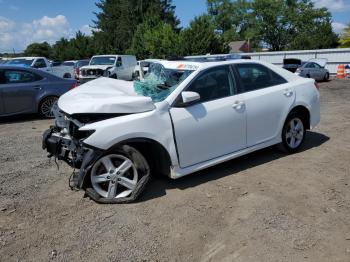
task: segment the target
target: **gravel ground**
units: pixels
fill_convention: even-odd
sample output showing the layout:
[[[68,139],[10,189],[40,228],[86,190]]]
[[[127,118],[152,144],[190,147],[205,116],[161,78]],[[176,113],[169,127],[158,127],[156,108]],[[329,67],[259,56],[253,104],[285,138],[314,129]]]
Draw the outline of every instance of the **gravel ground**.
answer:
[[[52,122],[28,116],[2,119],[0,129],[0,261],[245,261],[350,261],[350,102],[350,80],[333,80],[327,83],[321,83],[321,124],[309,134],[301,152],[293,155],[285,155],[272,148],[265,149],[175,181],[167,178],[152,181],[146,192],[137,203],[122,205],[100,205],[84,197],[83,192],[70,191],[67,180],[72,170],[61,162],[58,171],[54,162],[49,162],[41,148],[41,134]]]

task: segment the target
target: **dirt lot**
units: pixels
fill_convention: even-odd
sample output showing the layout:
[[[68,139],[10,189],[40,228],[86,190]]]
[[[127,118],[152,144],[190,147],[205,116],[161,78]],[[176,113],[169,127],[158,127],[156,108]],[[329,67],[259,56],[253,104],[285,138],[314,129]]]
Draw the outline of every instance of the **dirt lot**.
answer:
[[[125,205],[99,205],[84,197],[82,192],[70,191],[67,180],[72,170],[62,163],[59,170],[53,162],[49,162],[41,148],[41,135],[51,122],[30,117],[3,119],[0,128],[0,261],[245,261],[350,261],[350,81],[334,80],[321,85],[322,106],[322,122],[318,128],[308,133],[307,141],[299,154],[285,155],[272,148],[266,149],[175,181],[166,178],[154,181],[149,185],[148,190],[137,203]]]

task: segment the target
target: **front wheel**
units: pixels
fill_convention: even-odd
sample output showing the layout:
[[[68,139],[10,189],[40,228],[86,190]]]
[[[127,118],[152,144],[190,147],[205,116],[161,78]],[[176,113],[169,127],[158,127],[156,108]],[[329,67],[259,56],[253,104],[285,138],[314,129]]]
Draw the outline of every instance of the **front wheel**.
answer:
[[[54,117],[53,110],[52,112],[53,107],[57,102],[58,101],[58,97],[54,96],[50,96],[45,98],[40,102],[39,109],[39,113],[42,117],[47,118],[52,118]]]
[[[304,141],[306,133],[305,126],[303,120],[299,115],[295,113],[291,113],[288,117],[284,125],[282,132],[282,141],[281,145],[283,150],[290,153],[295,153],[301,146]]]
[[[87,194],[93,199],[98,202],[111,204],[116,203],[125,203],[134,201],[143,191],[150,177],[150,171],[148,163],[141,153],[134,148],[126,145],[100,157],[93,165],[91,169],[90,176],[91,188],[87,188]]]

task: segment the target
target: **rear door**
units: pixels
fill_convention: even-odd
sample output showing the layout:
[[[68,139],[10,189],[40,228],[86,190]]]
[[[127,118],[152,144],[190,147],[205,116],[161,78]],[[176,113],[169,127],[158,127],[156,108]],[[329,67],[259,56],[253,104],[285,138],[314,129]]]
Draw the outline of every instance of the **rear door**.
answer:
[[[236,95],[236,83],[232,77],[230,66],[220,66],[208,70],[199,75],[186,89],[186,91],[197,92],[201,97],[199,102],[191,106],[183,107],[175,105],[170,110],[171,117],[173,122],[175,135],[179,158],[180,166],[183,168],[237,151],[246,147],[246,116],[243,101],[243,95]]]
[[[35,98],[41,87],[38,81],[42,78],[41,77],[29,71],[21,70],[13,70],[6,69],[4,72],[5,84],[0,85],[3,100],[4,110],[6,114],[20,113],[31,112],[36,112],[36,107]]]
[[[274,139],[278,135],[288,113],[295,99],[295,92],[291,85],[282,77],[268,68],[260,64],[250,63],[234,64],[235,71],[240,81],[240,92],[244,93],[247,118],[247,146],[249,147]]]

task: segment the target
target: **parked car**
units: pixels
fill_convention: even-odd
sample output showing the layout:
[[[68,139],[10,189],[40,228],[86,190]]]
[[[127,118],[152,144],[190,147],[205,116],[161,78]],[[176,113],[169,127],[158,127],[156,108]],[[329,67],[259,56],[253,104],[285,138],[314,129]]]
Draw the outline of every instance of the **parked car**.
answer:
[[[57,66],[53,67],[49,61],[49,60],[44,57],[19,57],[11,59],[5,64],[12,66],[29,67],[48,72],[57,76],[64,78],[71,78],[74,76],[73,75],[70,68],[69,67]]]
[[[308,78],[312,78],[318,81],[328,81],[330,76],[329,72],[325,67],[327,63],[327,59],[312,59],[307,62],[299,67],[296,71],[295,73],[299,76]]]
[[[137,65],[135,67],[133,74],[133,80],[136,80],[143,81],[144,77],[147,73],[150,66],[152,64],[156,62],[161,61],[160,59],[145,59],[147,60],[143,60],[137,61]]]
[[[72,89],[76,86],[76,81],[74,80],[63,79],[46,72],[30,68],[19,67],[15,66],[1,65],[0,68],[0,116],[7,116],[26,113],[39,113],[44,117],[49,118],[53,118],[52,107],[57,101],[59,96]]]
[[[93,56],[90,61],[88,66],[84,66],[81,68],[79,77],[81,83],[84,83],[102,76],[104,76],[116,79],[128,80],[132,80],[133,71],[136,65],[137,61],[135,56],[127,55],[99,55],[97,56]]]
[[[63,63],[60,61],[52,61],[50,62],[52,67],[56,67],[61,65]]]
[[[79,82],[80,82],[79,75],[80,75],[80,71],[81,67],[88,65],[90,60],[89,59],[85,59],[83,60],[79,60],[75,63],[74,67],[75,75],[75,79]]]
[[[144,190],[151,174],[163,174],[175,179],[251,152],[280,143],[284,150],[291,153],[298,151],[304,141],[306,130],[314,127],[320,122],[320,108],[318,87],[313,80],[299,77],[283,69],[264,62],[247,60],[226,61],[203,63],[184,61],[161,61],[152,64],[143,82],[136,81],[132,82],[100,78],[83,85],[62,96],[55,111],[56,125],[44,133],[43,146],[51,155],[65,161],[71,166],[80,170],[71,181],[72,185],[79,189],[84,189],[91,198],[102,203],[119,203],[133,201]]]

